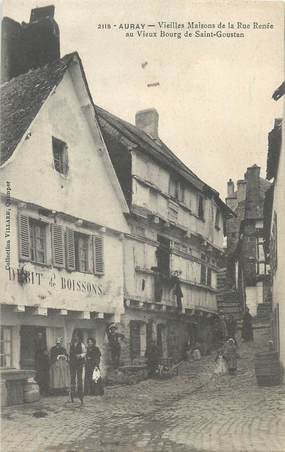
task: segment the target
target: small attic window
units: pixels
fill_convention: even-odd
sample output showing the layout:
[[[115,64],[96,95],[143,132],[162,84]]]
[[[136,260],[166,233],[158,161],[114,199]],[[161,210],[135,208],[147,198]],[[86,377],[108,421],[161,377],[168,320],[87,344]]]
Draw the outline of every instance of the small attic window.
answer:
[[[60,173],[66,175],[68,172],[68,159],[67,144],[64,142],[54,137],[52,137],[53,158],[55,170]]]

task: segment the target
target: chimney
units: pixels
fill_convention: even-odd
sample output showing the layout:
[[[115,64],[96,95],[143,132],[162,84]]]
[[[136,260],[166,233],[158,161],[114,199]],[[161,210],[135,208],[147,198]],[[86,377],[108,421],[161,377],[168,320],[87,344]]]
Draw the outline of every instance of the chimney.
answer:
[[[32,9],[29,23],[19,23],[5,16],[2,21],[2,36],[1,75],[2,83],[20,75],[27,72],[31,69],[37,68],[45,65],[60,58],[59,28],[54,19],[54,13],[55,7],[53,5],[49,6]]]
[[[233,183],[232,179],[229,179],[228,183],[227,181],[227,196],[230,197],[234,197],[234,181]]]
[[[260,214],[260,204],[261,200],[260,199],[260,167],[256,165],[252,165],[254,166],[247,168],[246,177],[246,218],[259,218]]]
[[[154,139],[158,139],[158,125],[159,117],[158,112],[154,109],[148,109],[137,112],[135,118],[136,127],[142,130],[149,135]]]
[[[282,118],[275,118],[274,124],[274,128],[277,128],[282,126]]]
[[[237,183],[237,199],[238,203],[242,202],[246,200],[246,181],[244,180],[238,180]]]

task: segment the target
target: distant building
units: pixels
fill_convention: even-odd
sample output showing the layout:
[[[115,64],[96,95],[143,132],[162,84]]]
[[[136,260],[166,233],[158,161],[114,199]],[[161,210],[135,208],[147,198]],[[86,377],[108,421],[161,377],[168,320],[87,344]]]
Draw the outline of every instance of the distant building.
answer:
[[[230,179],[228,183],[228,192],[226,200],[227,205],[235,212],[236,216],[228,219],[226,224],[227,242],[227,277],[226,279],[228,287],[236,291],[237,299],[242,311],[247,304],[252,315],[256,316],[258,309],[262,310],[264,302],[270,304],[271,300],[271,294],[269,270],[269,261],[264,248],[264,203],[265,195],[271,186],[270,182],[260,177],[260,167],[254,165],[246,170],[244,180],[238,180],[236,189],[233,181]]]
[[[224,223],[233,213],[221,200],[218,193],[201,180],[186,166],[177,157],[159,138],[158,125],[159,118],[156,110],[152,109],[141,111],[136,114],[136,127],[101,108],[96,107],[99,122],[106,145],[130,210],[128,221],[131,231],[125,238],[125,314],[120,318],[127,339],[124,349],[124,359],[135,362],[143,359],[146,347],[150,340],[156,340],[163,356],[179,361],[183,356],[186,342],[199,340],[206,352],[213,346],[213,324],[217,311],[217,274],[220,268],[223,255]]]
[[[282,136],[285,136],[285,123],[280,119],[276,119],[273,130],[269,134],[268,145],[267,170],[267,178],[273,181],[272,188],[268,194],[266,201],[266,213],[265,224],[267,249],[270,254],[270,261],[272,277],[273,314],[272,323],[275,349],[279,352],[281,362],[285,367],[285,309],[284,292],[285,270],[285,258],[284,254],[285,244],[285,212],[284,205],[285,183],[285,156],[284,141],[282,144]]]

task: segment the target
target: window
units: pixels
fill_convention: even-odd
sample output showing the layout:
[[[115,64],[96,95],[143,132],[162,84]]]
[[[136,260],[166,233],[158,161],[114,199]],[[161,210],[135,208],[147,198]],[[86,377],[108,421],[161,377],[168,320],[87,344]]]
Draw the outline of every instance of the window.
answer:
[[[84,272],[88,272],[89,270],[89,239],[88,235],[81,234],[77,233],[75,233],[75,268],[77,271]]]
[[[65,268],[70,271],[90,272],[99,275],[104,275],[104,241],[102,236],[85,234],[74,231],[59,224],[50,223],[32,218],[26,215],[19,214],[18,221],[19,257],[20,261],[29,261],[38,264],[48,265],[52,264],[55,268]]]
[[[207,286],[211,287],[212,281],[212,272],[211,268],[208,267],[207,272]]]
[[[159,245],[156,251],[157,263],[158,271],[163,274],[168,275],[169,275],[170,271],[170,240],[163,236],[158,235],[157,238],[158,243],[159,241]]]
[[[179,180],[172,177],[170,177],[169,188],[169,192],[170,196],[176,199],[177,201],[184,202],[184,193],[185,189],[184,188],[184,184]]]
[[[218,230],[220,230],[220,218],[221,216],[220,211],[217,207],[216,211],[215,220],[215,228]]]
[[[92,236],[85,234],[76,232],[68,228],[67,227],[65,236],[66,250],[66,266],[69,271],[91,272],[97,275],[104,275],[104,241],[102,236]]]
[[[1,327],[0,344],[0,367],[5,368],[11,368],[12,366],[12,331],[10,327]]]
[[[31,261],[37,263],[42,263],[42,264],[46,263],[46,224],[30,219],[29,218],[30,240],[30,249]]]
[[[140,226],[135,226],[134,231],[134,233],[138,235],[138,236],[145,237],[145,228],[144,228]]]
[[[202,262],[201,266],[200,281],[201,284],[211,287],[212,283],[212,269],[208,267],[204,264]]]
[[[263,237],[257,237],[256,243],[257,249],[257,255],[256,253],[257,259],[256,264],[257,266],[256,271],[258,275],[265,275],[266,273],[266,259],[264,249],[264,241]]]
[[[205,285],[206,283],[206,266],[205,264],[201,264],[201,270],[200,283]]]
[[[66,143],[54,137],[52,137],[53,158],[55,170],[60,173],[66,175],[68,171],[68,160],[67,147]]]
[[[204,198],[200,195],[198,195],[198,217],[202,220],[204,220]]]
[[[47,245],[48,223],[20,214],[18,218],[18,227],[19,249],[19,257],[21,261],[29,261],[40,264],[48,264],[47,257]]]

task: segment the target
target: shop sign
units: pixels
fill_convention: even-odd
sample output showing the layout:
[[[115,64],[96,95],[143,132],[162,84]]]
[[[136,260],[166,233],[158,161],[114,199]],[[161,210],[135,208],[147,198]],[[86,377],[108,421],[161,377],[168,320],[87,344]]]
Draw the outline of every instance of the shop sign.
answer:
[[[52,289],[57,289],[75,292],[79,292],[84,293],[90,295],[95,295],[99,296],[104,295],[104,292],[102,284],[96,282],[85,280],[75,279],[59,275],[53,272],[48,274],[40,272],[32,271],[28,271],[21,268],[15,269],[11,267],[7,270],[9,280],[13,282],[17,282],[23,286],[27,285],[36,286],[45,286]]]

